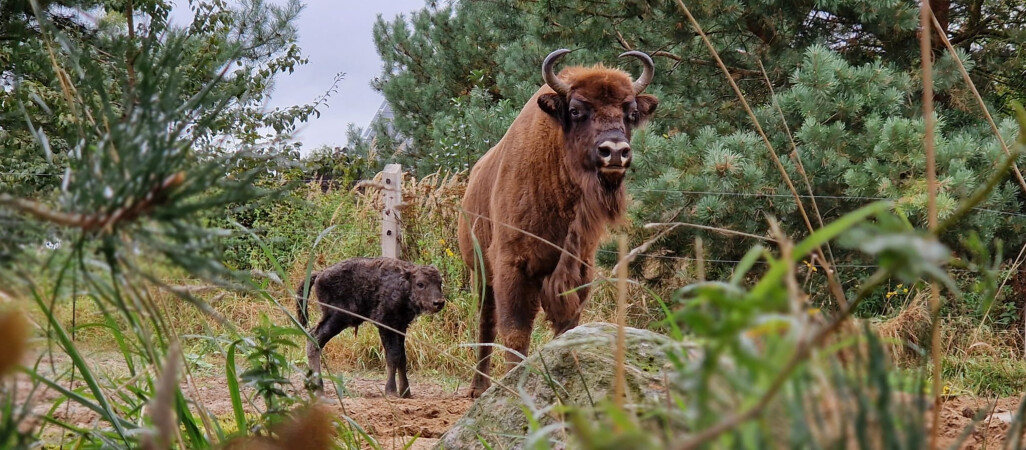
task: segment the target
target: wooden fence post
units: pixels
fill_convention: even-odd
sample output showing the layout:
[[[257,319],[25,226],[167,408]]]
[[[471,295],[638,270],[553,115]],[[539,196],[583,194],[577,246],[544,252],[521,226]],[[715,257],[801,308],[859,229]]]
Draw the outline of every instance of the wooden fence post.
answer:
[[[382,173],[384,204],[382,221],[381,240],[382,256],[399,259],[400,211],[395,207],[402,202],[401,182],[402,176],[400,164],[387,164]]]

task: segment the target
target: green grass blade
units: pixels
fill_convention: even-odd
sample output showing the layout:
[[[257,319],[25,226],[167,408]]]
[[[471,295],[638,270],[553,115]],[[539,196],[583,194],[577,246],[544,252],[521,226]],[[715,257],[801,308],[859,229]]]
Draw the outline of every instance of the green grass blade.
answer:
[[[32,371],[26,371],[29,375],[59,391],[65,392],[84,406],[94,410],[105,420],[111,423],[118,434],[125,442],[129,442],[125,427],[134,428],[134,425],[118,416],[102,390],[96,378],[86,363],[83,357],[63,326],[54,315],[52,311],[38,293],[34,293],[33,298],[39,308],[45,315],[60,345],[71,359],[74,365],[78,369],[96,400],[95,404],[84,397]]]
[[[793,264],[799,262],[813,251],[869,217],[883,212],[891,208],[891,201],[878,201],[858,209],[845,215],[815,232],[800,242],[796,244],[791,256]],[[780,283],[786,273],[788,264],[775,264],[771,263],[771,268],[755,287],[750,291],[753,298],[766,298],[770,292]]]
[[[892,207],[891,201],[879,201],[870,204],[844,215],[835,221],[818,230],[805,239],[795,245],[792,257],[796,263],[815,250],[854,226],[871,216],[884,212]]]
[[[356,432],[360,437],[364,439],[365,443],[371,448],[377,450],[381,450],[380,444],[367,433],[366,430],[355,421],[348,416],[344,416],[344,419],[350,424],[351,428],[356,430]]]
[[[310,292],[310,276],[313,271],[315,256],[314,249],[316,249],[323,238],[334,229],[337,225],[332,225],[321,231],[316,237],[310,249],[310,253],[306,265],[305,273],[303,281],[303,302],[308,301]],[[283,279],[284,284],[285,283],[287,292],[294,292],[287,279]],[[304,312],[306,310],[307,305],[304,305]],[[311,335],[310,340],[315,341]]]
[[[735,268],[734,268],[730,283],[739,286],[744,277],[758,260],[765,250],[765,248],[761,245],[754,245],[744,256]]]
[[[119,435],[126,443],[128,440],[124,433],[124,428],[133,428],[135,425],[108,411],[109,405],[106,400],[94,402],[87,397],[73,390],[69,389],[50,379],[30,369],[22,369],[23,372],[34,380],[38,381],[56,391],[70,400],[75,402],[95,412],[114,425],[116,430],[120,430]]]
[[[238,379],[235,358],[237,345],[242,341],[237,341],[232,343],[229,347],[226,359],[226,378],[233,411],[238,433],[244,433],[247,429],[247,423],[243,408],[241,394]]]

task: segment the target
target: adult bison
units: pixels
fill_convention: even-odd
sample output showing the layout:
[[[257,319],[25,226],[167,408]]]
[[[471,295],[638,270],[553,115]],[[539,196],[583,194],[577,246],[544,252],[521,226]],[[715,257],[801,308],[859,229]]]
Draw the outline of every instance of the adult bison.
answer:
[[[477,374],[473,378],[470,395],[477,398],[489,385],[491,345],[498,333],[504,346],[522,355],[527,355],[532,327],[539,308],[543,309],[556,335],[576,326],[593,277],[591,266],[605,227],[622,219],[626,203],[623,179],[632,159],[630,133],[654,112],[659,99],[642,93],[652,79],[655,68],[650,57],[634,50],[619,55],[636,57],[644,63],[643,74],[634,82],[626,72],[602,66],[565,68],[557,77],[552,66],[570,50],[560,49],[548,55],[541,66],[544,85],[529,100],[502,139],[481,158],[472,169],[458,225],[461,256],[479,281],[483,262],[484,296],[481,302]],[[520,355],[507,351],[507,365],[519,363]],[[474,249],[479,246],[482,258]]]

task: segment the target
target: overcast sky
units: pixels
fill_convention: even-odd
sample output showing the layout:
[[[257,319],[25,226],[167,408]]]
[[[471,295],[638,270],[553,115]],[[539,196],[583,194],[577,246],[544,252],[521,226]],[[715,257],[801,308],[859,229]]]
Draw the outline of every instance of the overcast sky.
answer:
[[[352,0],[303,0],[306,6],[298,19],[299,45],[310,63],[300,67],[291,75],[278,77],[269,107],[309,103],[326,91],[331,85],[334,75],[340,71],[346,74],[339,86],[338,92],[329,99],[327,108],[321,108],[321,116],[302,125],[295,138],[303,144],[304,153],[322,145],[341,146],[346,144],[345,131],[349,122],[365,128],[384,98],[369,86],[370,81],[381,72],[381,61],[373,44],[372,29],[378,14],[389,20],[400,14],[406,15],[425,6],[425,0],[382,0],[374,1]],[[187,0],[177,0],[176,7],[188,11]],[[182,16],[176,11],[173,17],[189,17],[187,12]]]

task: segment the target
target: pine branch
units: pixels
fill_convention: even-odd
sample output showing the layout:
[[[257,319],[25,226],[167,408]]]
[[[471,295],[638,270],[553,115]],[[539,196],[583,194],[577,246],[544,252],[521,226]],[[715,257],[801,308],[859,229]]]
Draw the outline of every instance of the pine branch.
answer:
[[[759,71],[728,66],[727,69],[732,75],[739,77],[753,77],[761,75]],[[663,50],[659,50],[651,53],[652,57],[663,57],[674,60],[679,63],[684,62],[684,58],[680,56]],[[625,51],[629,51],[636,50],[626,40],[618,30],[616,32],[618,42]],[[717,62],[693,58],[689,58],[686,62],[697,65],[708,66],[717,66]]]
[[[169,176],[159,184],[155,186],[144,196],[128,203],[110,213],[96,213],[88,214],[64,212],[52,209],[37,201],[14,197],[5,193],[0,193],[0,204],[29,215],[41,220],[64,226],[81,229],[88,232],[99,230],[109,234],[117,224],[134,220],[153,208],[162,204],[167,200],[168,193],[183,183],[185,179],[185,172],[179,172]]]
[[[939,37],[948,50],[956,64],[963,79],[972,92],[980,107],[983,114],[1006,156],[1012,157],[1012,153],[1000,133],[988,109],[979,92],[953,47],[954,43],[948,40],[942,32]],[[1024,193],[1026,193],[1026,182],[1013,157],[1010,163],[1013,172],[1018,182]],[[939,27],[940,25],[936,17],[931,15],[934,26]]]

